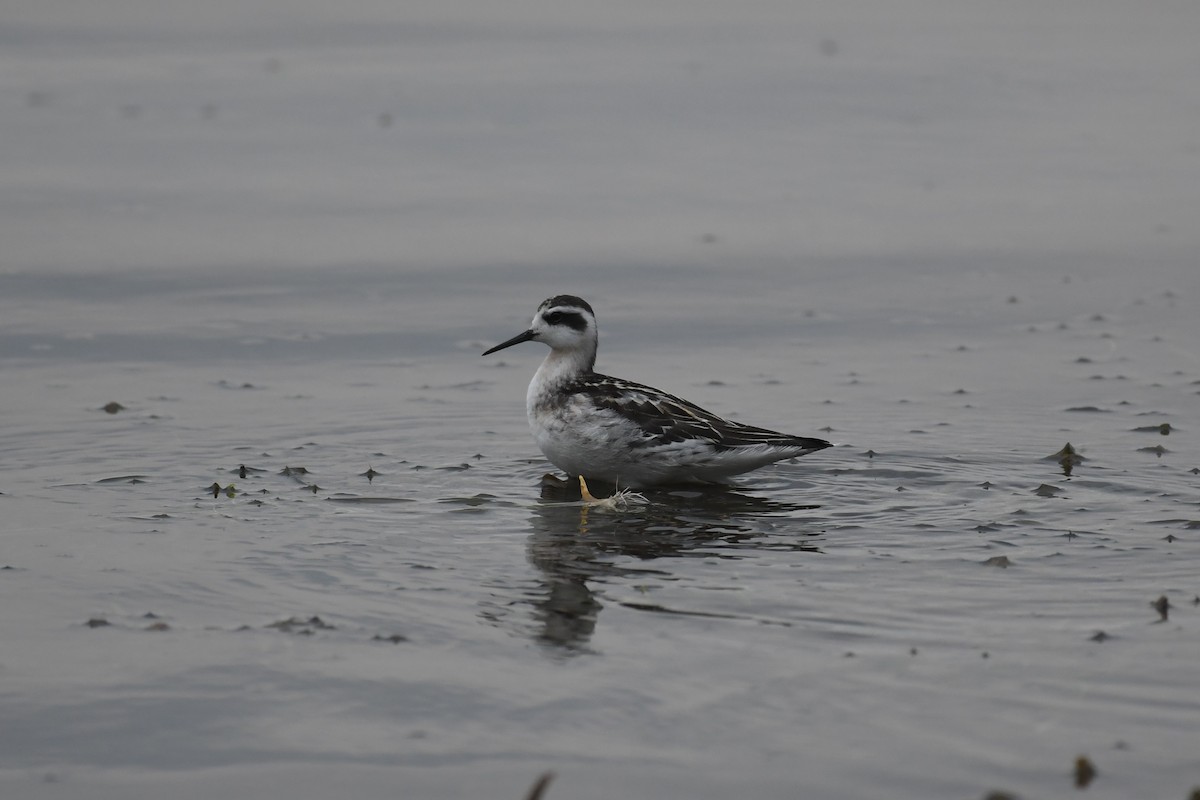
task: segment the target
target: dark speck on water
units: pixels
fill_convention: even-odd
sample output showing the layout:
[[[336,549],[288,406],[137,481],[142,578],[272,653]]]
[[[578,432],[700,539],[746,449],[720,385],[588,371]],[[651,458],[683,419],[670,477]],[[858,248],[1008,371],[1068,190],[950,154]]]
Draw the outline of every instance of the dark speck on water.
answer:
[[[1077,789],[1086,789],[1093,781],[1097,775],[1097,771],[1094,765],[1088,757],[1081,755],[1076,759],[1073,772],[1074,784]]]
[[[1161,596],[1151,604],[1154,609],[1160,616],[1160,622],[1167,622],[1171,606],[1169,599],[1165,596]]]

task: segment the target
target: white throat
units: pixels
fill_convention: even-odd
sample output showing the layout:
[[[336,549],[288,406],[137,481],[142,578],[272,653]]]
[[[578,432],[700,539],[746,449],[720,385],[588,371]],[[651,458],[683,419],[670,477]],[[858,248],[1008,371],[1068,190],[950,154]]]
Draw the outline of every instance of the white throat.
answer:
[[[569,349],[552,349],[537,370],[529,386],[527,397],[527,406],[530,411],[536,406],[546,402],[546,398],[553,396],[559,388],[580,376],[591,372],[595,357],[595,342],[591,346]]]

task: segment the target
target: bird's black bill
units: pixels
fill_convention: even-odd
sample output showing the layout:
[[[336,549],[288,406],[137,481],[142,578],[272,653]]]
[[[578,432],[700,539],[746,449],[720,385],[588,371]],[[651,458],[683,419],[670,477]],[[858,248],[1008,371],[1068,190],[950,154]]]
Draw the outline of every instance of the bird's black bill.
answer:
[[[482,355],[485,356],[523,342],[529,341],[534,337],[534,333],[531,329],[526,331],[512,338],[485,351]]]

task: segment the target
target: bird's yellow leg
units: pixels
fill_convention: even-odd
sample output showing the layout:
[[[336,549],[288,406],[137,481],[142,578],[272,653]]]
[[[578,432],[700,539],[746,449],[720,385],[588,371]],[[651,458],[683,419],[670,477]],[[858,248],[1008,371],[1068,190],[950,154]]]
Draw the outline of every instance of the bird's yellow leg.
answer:
[[[602,501],[601,500],[593,496],[590,492],[585,479],[582,474],[578,476],[582,498],[585,504],[594,504]]]

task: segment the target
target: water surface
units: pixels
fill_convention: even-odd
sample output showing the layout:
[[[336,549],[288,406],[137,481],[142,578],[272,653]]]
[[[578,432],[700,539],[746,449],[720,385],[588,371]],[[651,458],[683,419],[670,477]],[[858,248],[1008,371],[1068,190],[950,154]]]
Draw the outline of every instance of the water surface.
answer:
[[[10,797],[521,797],[544,770],[558,773],[547,798],[690,797],[1052,797],[1069,795],[1077,756],[1097,766],[1089,797],[1184,797],[1200,780],[1197,684],[1200,330],[1197,320],[1195,82],[1178,71],[1193,49],[1195,16],[1120,12],[1028,23],[1030,8],[945,18],[934,3],[887,27],[867,13],[710,8],[680,27],[672,15],[476,17],[354,6],[337,20],[316,9],[273,28],[252,16],[147,18],[113,2],[128,28],[81,16],[72,27],[23,9],[7,33],[0,267],[0,508],[4,516],[0,579],[0,784]],[[567,291],[587,297],[600,316],[600,370],[660,386],[735,419],[836,441],[837,447],[743,477],[723,491],[660,491],[624,511],[582,509],[549,490],[523,415],[524,388],[543,353],[534,343],[483,359],[479,352],[521,330],[542,298]]]

